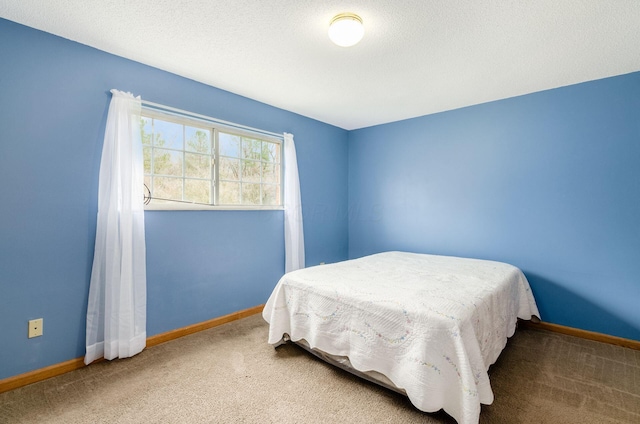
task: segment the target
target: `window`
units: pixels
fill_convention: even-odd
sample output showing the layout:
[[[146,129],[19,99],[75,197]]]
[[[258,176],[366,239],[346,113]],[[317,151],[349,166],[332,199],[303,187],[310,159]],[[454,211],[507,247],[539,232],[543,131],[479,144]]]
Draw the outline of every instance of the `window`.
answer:
[[[193,206],[245,208],[278,208],[282,206],[282,162],[281,158],[282,140],[215,125],[202,121],[154,112],[142,109],[141,136],[143,146],[145,183],[148,203],[152,208],[170,209],[189,208]]]

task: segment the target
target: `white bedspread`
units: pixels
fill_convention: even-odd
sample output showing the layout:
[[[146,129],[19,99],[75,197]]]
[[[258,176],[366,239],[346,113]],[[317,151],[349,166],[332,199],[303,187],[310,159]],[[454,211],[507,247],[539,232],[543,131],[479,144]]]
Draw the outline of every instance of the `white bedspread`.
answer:
[[[278,344],[287,333],[294,342],[304,338],[312,347],[333,355],[348,357],[353,367],[362,372],[373,370],[385,375],[399,388],[404,389],[412,403],[420,410],[431,412],[443,409],[460,423],[478,423],[481,403],[492,404],[493,396],[487,372],[514,333],[517,318],[528,319],[539,313],[527,280],[518,268],[504,263],[471,259],[398,252],[387,252],[348,261],[303,269],[286,274],[278,283],[264,308],[263,316],[270,324],[269,343]]]

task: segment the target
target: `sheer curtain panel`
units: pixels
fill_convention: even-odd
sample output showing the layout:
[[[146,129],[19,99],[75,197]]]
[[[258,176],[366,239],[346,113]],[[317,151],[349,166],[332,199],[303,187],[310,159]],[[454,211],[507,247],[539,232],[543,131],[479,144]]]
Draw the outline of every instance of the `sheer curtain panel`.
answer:
[[[305,266],[305,258],[303,225],[302,210],[299,178],[295,145],[292,134],[284,133],[284,220],[285,250],[285,273],[306,267]]]
[[[84,362],[88,364],[101,357],[109,360],[133,356],[143,350],[146,345],[146,253],[144,227],[143,182],[143,161],[140,128],[141,99],[130,94],[111,89],[112,96],[109,108],[103,146],[99,177],[98,207],[95,250],[90,284],[86,331],[86,354]]]

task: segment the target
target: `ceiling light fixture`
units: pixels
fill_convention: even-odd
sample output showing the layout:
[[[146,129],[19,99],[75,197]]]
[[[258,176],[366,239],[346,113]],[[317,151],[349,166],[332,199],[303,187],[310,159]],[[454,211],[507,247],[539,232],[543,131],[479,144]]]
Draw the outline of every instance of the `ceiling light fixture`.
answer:
[[[359,16],[351,13],[343,13],[338,15],[337,15],[331,20],[328,32],[329,38],[337,45],[343,47],[349,47],[355,45],[363,38],[364,32],[364,28],[362,20]]]

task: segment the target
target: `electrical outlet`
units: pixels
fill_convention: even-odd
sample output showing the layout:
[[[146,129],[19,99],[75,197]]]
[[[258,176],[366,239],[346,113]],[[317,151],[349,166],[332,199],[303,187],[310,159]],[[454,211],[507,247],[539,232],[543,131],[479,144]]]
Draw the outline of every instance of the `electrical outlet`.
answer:
[[[43,318],[38,319],[30,320],[29,319],[28,332],[28,338],[32,338],[40,336],[44,335],[43,334]]]

